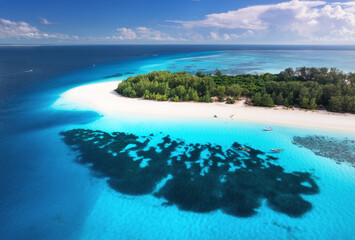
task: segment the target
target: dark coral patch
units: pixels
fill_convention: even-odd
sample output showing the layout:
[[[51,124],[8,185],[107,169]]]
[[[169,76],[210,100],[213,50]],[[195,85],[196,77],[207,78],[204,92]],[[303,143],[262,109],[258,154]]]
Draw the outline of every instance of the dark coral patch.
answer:
[[[311,136],[301,137],[297,136],[293,138],[293,143],[298,146],[306,148],[312,151],[317,155],[329,158],[334,160],[338,163],[347,163],[354,167],[355,167],[355,141],[346,138],[344,139],[339,139],[330,137],[314,135],[315,136]]]
[[[236,142],[229,148],[225,150],[222,146],[211,144],[187,144],[181,140],[174,140],[167,136],[161,138],[157,136],[139,137],[131,134],[119,133],[110,134],[105,132],[79,129],[62,132],[65,143],[78,152],[77,161],[91,168],[97,176],[108,178],[107,183],[115,190],[124,194],[135,195],[153,194],[157,197],[166,199],[165,205],[175,205],[182,210],[204,213],[214,211],[219,209],[228,214],[241,217],[248,217],[257,213],[263,199],[266,199],[269,206],[276,211],[295,217],[301,216],[312,208],[312,204],[302,198],[300,194],[316,194],[319,190],[317,185],[308,172],[296,172],[288,173],[281,167],[274,163],[278,159],[248,146],[242,146]],[[245,151],[246,147],[249,151]]]

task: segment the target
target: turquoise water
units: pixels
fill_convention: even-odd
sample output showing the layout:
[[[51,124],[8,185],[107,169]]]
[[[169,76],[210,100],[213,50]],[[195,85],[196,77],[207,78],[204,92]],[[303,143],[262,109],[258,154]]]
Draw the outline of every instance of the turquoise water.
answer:
[[[300,66],[329,67],[335,67],[344,71],[349,72],[354,71],[354,52],[350,51],[320,51],[300,50],[296,51],[292,50],[268,50],[262,51],[254,50],[234,51],[230,51],[212,52],[208,54],[200,56],[184,57],[179,57],[172,59],[170,59],[162,63],[154,63],[143,66],[141,69],[149,72],[149,71],[157,69],[168,69],[172,71],[187,71],[193,73],[198,71],[214,73],[215,68],[221,69],[224,74],[247,74],[245,73],[258,74],[267,72],[274,73],[278,73],[286,68],[291,67],[295,68]]]
[[[355,139],[352,133],[287,127],[274,125],[271,132],[262,131],[266,125],[233,120],[188,118],[183,117],[175,119],[150,116],[121,114],[101,116],[91,111],[65,111],[54,108],[52,104],[58,99],[60,94],[73,87],[92,82],[117,80],[135,74],[158,70],[186,70],[190,72],[219,68],[225,73],[264,72],[276,72],[290,66],[335,66],[347,71],[355,71],[355,51],[336,51],[264,50],[240,51],[234,50],[152,56],[96,65],[63,75],[41,84],[32,94],[22,96],[27,100],[18,107],[16,118],[3,122],[4,132],[9,131],[1,145],[6,159],[1,166],[8,174],[0,186],[4,197],[1,212],[1,223],[8,231],[2,230],[7,239],[329,239],[352,239],[355,212],[353,205],[355,198],[355,169],[347,163],[338,164],[335,160],[315,155],[311,150],[298,147],[292,143],[294,136],[329,136],[339,139]],[[230,183],[218,177],[226,174],[228,179],[241,181],[245,192],[226,198],[225,194],[234,192],[224,188]],[[100,165],[101,160],[97,156],[115,160],[115,156],[122,156],[122,167],[116,170],[114,165]],[[164,140],[167,135],[172,142],[176,140],[180,148],[170,150],[168,159],[156,156],[171,145]],[[112,151],[127,143],[138,145],[148,139],[150,144],[141,148],[141,152],[132,150],[133,146],[128,146],[120,152]],[[214,159],[206,153],[194,158],[193,151],[199,147],[211,146],[209,153],[217,153]],[[92,138],[77,129],[84,129],[92,135],[94,130],[110,133],[104,137]],[[132,134],[133,140],[121,134],[117,141],[113,141],[114,132]],[[281,192],[285,198],[276,204],[270,201]],[[212,196],[223,199],[223,203],[205,202]],[[251,154],[232,146],[236,143],[245,148],[253,149]],[[233,173],[239,170],[248,177],[233,178]],[[232,151],[238,161],[227,159],[227,150]],[[229,208],[234,201],[241,203],[242,209]],[[138,159],[137,154],[151,154],[151,158]],[[133,182],[125,181],[141,175],[146,177]],[[284,152],[272,153],[270,148],[283,148]],[[183,156],[184,151],[189,159],[181,160],[173,156]],[[167,188],[171,182],[184,188]],[[243,211],[251,204],[254,212]],[[110,151],[103,144],[115,144]],[[125,76],[106,78],[119,73]],[[305,201],[311,205],[296,205]],[[249,201],[243,201],[243,197],[251,197]],[[195,178],[200,182],[191,185]],[[256,156],[251,156],[255,151],[259,151]],[[153,181],[153,190],[148,188]],[[226,164],[216,164],[230,161]],[[191,176],[185,174],[194,172]]]
[[[236,141],[268,153],[270,148],[283,148],[284,152],[276,154],[271,154],[279,159],[276,164],[282,166],[286,172],[309,172],[319,187],[320,192],[313,195],[307,195],[301,196],[313,204],[313,208],[302,216],[295,218],[276,212],[269,208],[265,199],[255,215],[247,218],[228,215],[223,213],[219,210],[208,213],[197,213],[179,210],[176,206],[161,206],[165,201],[149,194],[142,196],[133,196],[116,192],[106,185],[102,185],[102,191],[86,219],[84,224],[83,239],[112,238],[117,234],[125,233],[123,238],[146,239],[163,238],[167,236],[171,239],[211,239],[248,238],[269,239],[277,236],[277,239],[331,239],[335,238],[351,239],[354,212],[353,205],[355,185],[353,168],[346,165],[338,165],[332,160],[316,156],[309,150],[301,149],[291,143],[293,136],[318,135],[335,136],[341,138],[347,134],[317,131],[290,128],[278,126],[273,126],[275,130],[271,132],[262,131],[264,125],[237,122],[230,120],[197,120],[193,121],[187,120],[173,121],[169,119],[162,120],[132,117],[105,117],[86,126],[86,128],[110,132],[122,132],[134,134],[140,136],[146,136],[152,133],[158,137],[168,135],[173,139],[184,139],[186,143],[217,144],[227,148]],[[325,223],[333,227],[329,228],[324,227]]]

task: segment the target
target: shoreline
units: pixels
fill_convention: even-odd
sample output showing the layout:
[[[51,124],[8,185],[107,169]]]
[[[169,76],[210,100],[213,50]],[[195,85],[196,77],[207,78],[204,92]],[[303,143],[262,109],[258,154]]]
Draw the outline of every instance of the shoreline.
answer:
[[[240,101],[234,104],[228,104],[217,102],[210,103],[190,102],[173,102],[149,100],[124,97],[118,94],[114,90],[118,87],[119,81],[104,82],[95,83],[79,86],[64,92],[59,100],[54,103],[54,107],[59,108],[72,109],[81,108],[93,110],[104,115],[127,113],[153,116],[176,117],[180,117],[187,118],[191,117],[204,118],[214,118],[214,115],[222,119],[231,119],[249,122],[284,125],[289,126],[317,128],[317,129],[338,130],[355,132],[355,114],[345,113],[334,113],[323,110],[309,111],[298,109],[286,110],[281,107],[269,108],[249,106]]]

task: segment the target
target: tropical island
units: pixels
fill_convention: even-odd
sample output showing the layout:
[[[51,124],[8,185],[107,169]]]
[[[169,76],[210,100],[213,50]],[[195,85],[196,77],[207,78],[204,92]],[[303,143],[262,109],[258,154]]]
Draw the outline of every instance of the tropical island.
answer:
[[[344,73],[336,69],[318,68],[299,68],[294,70],[289,68],[277,74],[268,73],[257,75],[248,74],[242,75],[225,75],[217,70],[214,75],[199,73],[195,75],[184,72],[157,71],[130,77],[122,81],[108,81],[83,85],[66,91],[54,104],[54,108],[65,109],[93,110],[103,115],[115,115],[120,116],[125,113],[150,118],[164,118],[201,119],[216,118],[226,120],[235,120],[249,122],[255,122],[270,125],[274,124],[298,127],[315,128],[351,132],[355,132],[355,73]]]
[[[146,74],[142,74],[130,77],[119,84],[116,90],[116,92],[126,97],[135,98],[139,98],[162,101],[184,102],[188,101],[201,102],[211,102],[215,101],[224,102],[228,104],[233,104],[242,97],[247,99],[246,103],[250,105],[268,107],[273,107],[276,105],[282,105],[286,107],[295,107],[312,110],[319,109],[325,109],[332,112],[355,113],[355,73],[345,73],[335,68],[314,68],[301,67],[294,69],[288,68],[277,74],[268,73],[257,75],[253,74],[233,75],[224,75],[220,70],[216,69],[215,75],[198,72],[194,75],[184,72],[156,71]]]

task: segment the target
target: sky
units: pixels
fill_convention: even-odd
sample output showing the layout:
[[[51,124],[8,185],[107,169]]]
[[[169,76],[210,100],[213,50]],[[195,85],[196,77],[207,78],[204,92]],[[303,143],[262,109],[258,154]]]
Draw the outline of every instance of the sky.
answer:
[[[153,0],[62,0],[0,0],[0,44],[327,44],[350,44],[355,45],[355,1],[321,1],[281,0]]]

